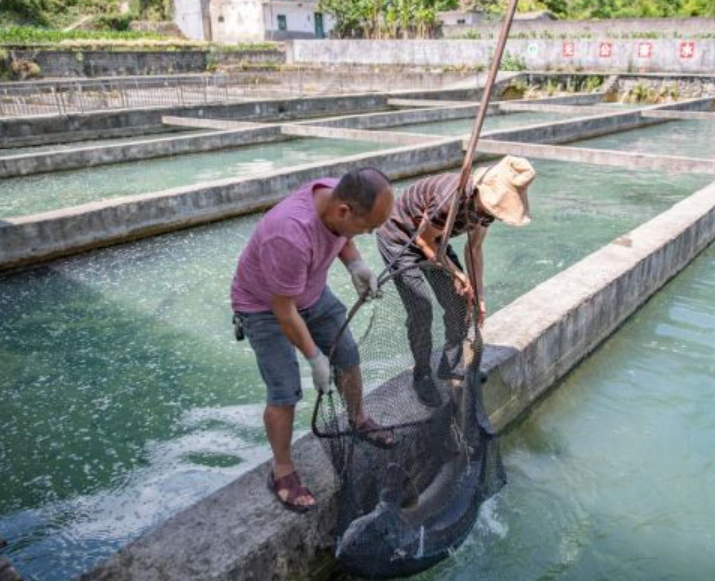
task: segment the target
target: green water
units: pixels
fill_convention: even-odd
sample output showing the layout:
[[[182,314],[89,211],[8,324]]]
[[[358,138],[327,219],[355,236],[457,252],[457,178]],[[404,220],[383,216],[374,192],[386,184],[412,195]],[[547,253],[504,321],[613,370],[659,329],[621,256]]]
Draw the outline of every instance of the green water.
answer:
[[[577,142],[570,145],[599,149],[625,150],[634,152],[700,158],[715,158],[715,122],[698,120],[688,120],[686,121],[671,121],[631,131]]]
[[[484,131],[494,131],[511,129],[528,125],[556,121],[563,121],[575,116],[548,112],[524,112],[499,115],[490,115],[485,118]],[[459,119],[457,120],[406,125],[387,129],[390,131],[412,133],[418,133],[449,136],[459,136],[471,133],[474,123],[474,119]]]
[[[376,151],[391,146],[359,141],[324,139],[298,139],[279,143],[159,158],[149,160],[0,180],[0,218],[26,215],[134,194],[145,194],[175,187],[186,186],[217,179],[244,177],[255,173],[282,169],[307,163],[317,162],[337,157]]]
[[[267,455],[261,420],[264,392],[249,345],[231,339],[228,289],[238,255],[248,239],[258,217],[245,217],[106,249],[0,278],[0,426],[0,534],[10,540],[9,555],[28,580],[61,581],[81,572],[132,538],[233,479]],[[534,223],[520,230],[495,224],[486,244],[487,306],[491,312],[705,184],[705,178],[618,170],[554,162],[537,162],[539,176],[531,191]],[[307,397],[298,409],[298,430],[307,431],[314,397],[307,369],[302,370]],[[349,304],[356,298],[342,266],[334,267],[330,285]],[[371,238],[358,240],[369,262],[377,269],[380,263]]]
[[[61,144],[56,144],[31,146],[16,148],[0,148],[0,157],[8,157],[18,155],[41,153],[71,149],[90,147],[97,147],[109,145],[113,145],[173,137],[181,137],[191,135],[198,135],[209,130],[179,130],[175,131],[167,131],[129,137],[120,137],[70,142]]]
[[[713,397],[715,361],[715,245],[653,299],[557,388],[536,410],[501,443],[510,483],[484,506],[470,539],[452,560],[417,578],[424,581],[509,580],[611,580],[648,581],[672,580],[711,581],[715,570],[715,462],[715,401]]]

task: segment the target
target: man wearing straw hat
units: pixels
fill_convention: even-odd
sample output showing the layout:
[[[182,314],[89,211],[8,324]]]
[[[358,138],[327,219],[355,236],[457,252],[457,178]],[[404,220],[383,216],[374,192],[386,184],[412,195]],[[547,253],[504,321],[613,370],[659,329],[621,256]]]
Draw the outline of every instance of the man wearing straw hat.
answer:
[[[442,402],[432,376],[431,364],[432,346],[432,310],[428,284],[444,310],[445,342],[437,372],[438,379],[463,379],[462,345],[467,333],[467,304],[476,300],[479,326],[483,324],[486,314],[483,277],[484,272],[483,245],[490,224],[496,219],[512,226],[523,226],[531,222],[526,190],[535,177],[535,171],[526,159],[508,156],[490,168],[483,168],[470,178],[465,197],[461,200],[449,238],[468,233],[470,238],[465,246],[465,261],[470,277],[465,273],[452,246],[447,245],[444,266],[454,274],[454,279],[439,269],[408,269],[395,276],[395,284],[407,312],[408,337],[415,364],[413,371],[414,386],[421,403],[435,407]],[[443,173],[420,180],[410,185],[395,203],[391,216],[377,232],[378,248],[386,264],[393,273],[424,260],[436,261],[450,206],[449,194],[456,190],[460,177],[459,173]],[[473,289],[469,279],[474,280],[477,288]]]

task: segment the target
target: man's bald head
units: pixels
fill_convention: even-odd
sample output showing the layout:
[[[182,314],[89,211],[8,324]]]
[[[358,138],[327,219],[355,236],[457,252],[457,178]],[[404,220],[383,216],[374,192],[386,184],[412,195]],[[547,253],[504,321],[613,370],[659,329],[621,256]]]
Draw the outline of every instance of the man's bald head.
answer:
[[[394,202],[394,195],[389,179],[379,170],[369,167],[348,171],[331,192],[329,207],[325,215],[326,224],[334,232],[348,238],[371,232],[382,225],[389,218]]]
[[[333,192],[333,196],[338,200],[351,206],[357,214],[369,214],[373,209],[378,197],[382,194],[392,194],[392,188],[389,178],[377,168],[365,167],[352,170],[343,175]]]

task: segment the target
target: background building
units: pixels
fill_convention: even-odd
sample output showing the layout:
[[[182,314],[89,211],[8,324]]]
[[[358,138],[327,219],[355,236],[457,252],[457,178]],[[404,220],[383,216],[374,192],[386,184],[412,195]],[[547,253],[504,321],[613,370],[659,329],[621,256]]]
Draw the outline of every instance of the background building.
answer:
[[[251,42],[267,40],[283,40],[297,38],[322,38],[327,37],[334,26],[331,16],[320,13],[316,0],[174,0],[174,20],[185,35],[192,39],[222,42]]]

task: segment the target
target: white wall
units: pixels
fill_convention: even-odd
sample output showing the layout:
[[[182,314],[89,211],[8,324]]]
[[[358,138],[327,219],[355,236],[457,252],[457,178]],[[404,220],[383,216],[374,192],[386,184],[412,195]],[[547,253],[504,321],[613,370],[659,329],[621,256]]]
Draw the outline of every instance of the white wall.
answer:
[[[712,73],[715,69],[715,41],[711,39],[654,39],[632,40],[628,39],[607,41],[593,40],[534,39],[530,40],[516,39],[507,43],[506,52],[523,60],[527,70],[539,70],[639,72]],[[438,66],[442,65],[469,66],[480,65],[487,68],[496,41],[439,40],[297,40],[292,43],[291,62],[321,64],[372,64]],[[607,54],[601,52],[608,48]]]
[[[174,0],[174,21],[185,36],[190,39],[197,40],[209,40],[204,38],[203,24],[201,10],[201,0]]]
[[[263,15],[263,8],[261,0],[212,0],[210,9],[211,17],[211,26],[214,42],[249,42],[262,41],[265,37]]]

